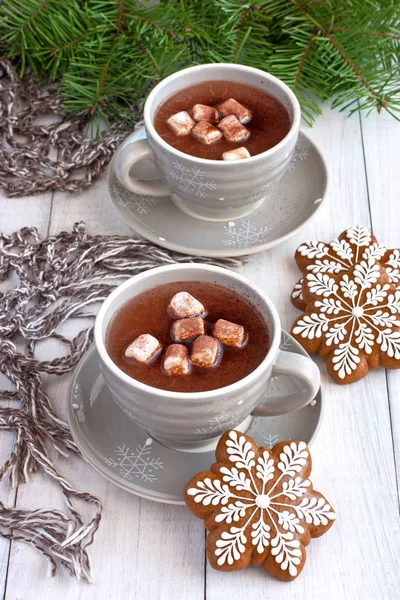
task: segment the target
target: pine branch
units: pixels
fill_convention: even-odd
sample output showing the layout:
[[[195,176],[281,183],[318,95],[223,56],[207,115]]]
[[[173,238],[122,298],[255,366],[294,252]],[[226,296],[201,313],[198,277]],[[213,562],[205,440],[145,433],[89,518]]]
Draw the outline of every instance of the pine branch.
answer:
[[[113,119],[129,119],[129,107],[143,100],[150,86],[177,69],[199,63],[231,61],[246,64],[268,71],[284,80],[298,95],[306,121],[311,122],[320,111],[320,103],[330,99],[333,107],[351,112],[384,108],[394,116],[400,111],[399,88],[400,5],[397,0],[260,0],[255,4],[241,0],[161,0],[156,4],[138,0],[8,0],[0,5],[0,33],[7,56],[15,60],[22,72],[28,65],[36,76],[50,81],[62,78],[61,91],[66,109],[76,114],[94,114]]]

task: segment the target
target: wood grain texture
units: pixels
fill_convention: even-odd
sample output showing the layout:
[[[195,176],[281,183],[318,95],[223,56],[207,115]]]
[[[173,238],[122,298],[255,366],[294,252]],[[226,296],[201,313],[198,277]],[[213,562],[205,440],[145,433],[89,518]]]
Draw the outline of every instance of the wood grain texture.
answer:
[[[400,144],[399,140],[400,130],[400,124],[395,122],[385,111],[381,115],[373,114],[370,118],[361,120],[371,212],[374,232],[378,239],[384,243],[390,248],[400,247],[400,180],[399,157]],[[389,395],[391,420],[393,440],[393,450],[396,459],[397,473],[397,487],[400,500],[400,401],[399,397],[400,383],[400,371],[387,371],[387,383]]]
[[[314,466],[312,478],[316,488],[326,495],[338,513],[338,520],[326,536],[311,542],[304,572],[295,582],[288,584],[274,581],[260,569],[251,568],[238,573],[219,573],[204,565],[204,525],[183,507],[165,506],[136,498],[106,482],[83,461],[73,458],[58,462],[61,472],[78,487],[98,495],[104,503],[104,517],[90,553],[94,564],[94,585],[76,584],[65,572],[52,579],[48,578],[45,561],[24,544],[12,544],[5,599],[52,600],[56,598],[92,599],[213,600],[261,598],[324,600],[395,600],[398,596],[400,577],[396,562],[400,549],[399,503],[397,498],[393,438],[399,448],[400,410],[395,404],[396,372],[389,375],[389,388],[384,370],[372,371],[367,378],[351,386],[339,386],[327,378],[323,361],[316,359],[322,372],[326,409],[321,431],[312,449]],[[400,127],[393,120],[375,123],[373,118],[363,123],[364,147],[359,117],[351,118],[326,110],[313,129],[306,132],[319,146],[328,164],[329,188],[327,202],[302,232],[281,246],[253,257],[241,270],[267,292],[278,308],[284,329],[289,329],[298,312],[289,302],[290,290],[300,274],[293,260],[294,250],[304,239],[315,238],[328,241],[355,222],[370,225],[370,211],[375,232],[382,240],[394,245],[399,239],[398,177],[394,162],[399,151]],[[49,232],[68,229],[78,220],[85,220],[91,233],[129,233],[129,229],[112,208],[103,179],[81,195],[55,194]],[[36,507],[39,500],[49,506],[63,506],[59,493],[46,479],[39,476],[28,486],[20,486],[16,503],[22,507]],[[63,414],[68,386],[68,376],[49,382],[50,397],[56,399],[58,411]],[[372,196],[379,198],[381,185],[385,191],[387,214]],[[38,206],[38,212],[28,223],[42,222],[42,210]],[[58,347],[49,344],[46,353],[58,353]],[[390,151],[393,168],[387,167]],[[389,411],[388,390],[393,400]],[[368,199],[367,174],[371,205]]]

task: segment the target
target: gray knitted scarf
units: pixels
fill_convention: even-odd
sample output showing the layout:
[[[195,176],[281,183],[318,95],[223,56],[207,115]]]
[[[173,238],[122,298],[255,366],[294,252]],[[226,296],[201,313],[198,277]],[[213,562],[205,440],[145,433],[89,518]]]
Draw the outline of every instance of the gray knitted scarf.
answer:
[[[69,319],[80,317],[95,317],[95,311],[88,312],[87,306],[97,308],[100,301],[104,300],[113,288],[129,277],[153,267],[180,262],[204,262],[232,268],[242,264],[241,260],[227,259],[217,261],[182,255],[164,250],[144,240],[117,236],[89,236],[84,223],[78,223],[72,230],[41,240],[35,228],[25,228],[9,236],[0,235],[0,286],[8,291],[0,292],[0,371],[10,380],[12,390],[0,390],[0,429],[16,431],[14,450],[0,469],[0,480],[8,476],[13,487],[28,482],[31,475],[38,471],[46,473],[60,488],[65,499],[66,512],[45,507],[34,510],[23,510],[0,503],[0,534],[11,540],[21,540],[32,545],[48,559],[54,575],[59,563],[79,580],[90,580],[90,562],[87,550],[99,525],[102,507],[99,500],[89,493],[78,491],[56,469],[57,454],[79,453],[66,423],[57,416],[42,380],[43,373],[58,376],[71,371],[91,345],[93,338],[93,328],[83,330],[71,341],[58,333],[59,327]],[[67,347],[67,354],[48,361],[35,359],[35,347],[38,341],[54,337]],[[79,499],[92,507],[91,517],[85,521],[75,505]],[[17,351],[15,343],[22,336],[24,351]],[[18,408],[9,408],[10,400],[17,401]]]

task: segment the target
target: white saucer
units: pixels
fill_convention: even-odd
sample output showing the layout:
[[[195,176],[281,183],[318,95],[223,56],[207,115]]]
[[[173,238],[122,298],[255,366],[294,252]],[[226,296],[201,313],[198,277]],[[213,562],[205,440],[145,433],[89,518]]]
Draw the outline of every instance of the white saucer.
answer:
[[[86,460],[101,474],[109,480],[127,491],[151,500],[173,504],[183,504],[182,492],[189,479],[198,472],[208,469],[215,459],[214,451],[191,453],[176,451],[162,446],[129,418],[114,402],[105,384],[100,371],[97,352],[94,346],[83,358],[78,365],[73,376],[67,410],[72,435]],[[246,433],[255,439],[258,444],[271,447],[278,442],[292,439],[303,440],[310,446],[317,433],[321,422],[323,404],[321,388],[313,403],[296,412],[276,417],[254,418]],[[286,332],[282,332],[281,347],[287,351],[307,355],[303,348]],[[275,394],[288,393],[288,380],[282,381],[275,376],[267,387]],[[220,418],[210,425],[210,433],[224,427],[228,430],[231,425],[222,413]]]
[[[108,171],[108,186],[112,202],[125,221],[142,236],[163,247],[183,253],[211,257],[231,257],[252,254],[268,249],[286,240],[297,233],[316,212],[322,203],[325,195],[327,184],[327,175],[325,163],[318,149],[304,133],[300,133],[292,160],[282,179],[274,184],[261,206],[246,217],[230,221],[204,221],[184,213],[167,197],[160,198],[136,194],[124,188],[115,175],[114,163],[121,149],[137,140],[146,138],[145,127],[139,127],[132,135],[127,138],[115,154]],[[153,163],[147,159],[137,165],[132,175],[143,180],[157,180],[157,174]],[[208,185],[199,171],[191,185]]]

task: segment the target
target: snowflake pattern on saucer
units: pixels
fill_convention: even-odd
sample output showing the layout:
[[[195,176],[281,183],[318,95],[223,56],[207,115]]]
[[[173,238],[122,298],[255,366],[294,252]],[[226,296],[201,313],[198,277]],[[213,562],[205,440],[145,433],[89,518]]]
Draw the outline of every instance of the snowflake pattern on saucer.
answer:
[[[130,191],[118,184],[113,186],[111,189],[121,207],[134,211],[141,215],[144,215],[150,212],[153,207],[159,202],[159,198],[154,196],[137,194]]]
[[[256,245],[265,241],[267,238],[270,231],[270,227],[266,225],[260,227],[256,227],[256,223],[248,219],[247,219],[236,224],[233,220],[224,226],[224,235],[227,237],[223,241],[224,246],[229,247],[245,248]]]
[[[370,368],[382,367],[393,369],[400,368],[400,289],[393,283],[387,271],[380,263],[370,256],[350,269],[334,274],[323,272],[316,272],[306,275],[303,286],[304,299],[307,304],[306,312],[295,321],[291,333],[309,353],[319,353],[327,362],[327,370],[331,377],[339,383],[351,383],[365,376]]]
[[[152,483],[158,479],[155,472],[163,468],[163,463],[160,457],[154,457],[151,455],[152,449],[152,439],[148,438],[142,445],[137,446],[135,450],[131,451],[129,447],[125,445],[119,446],[115,449],[116,458],[105,457],[105,462],[109,467],[117,469],[121,478],[131,481],[135,479],[139,479],[146,483]]]
[[[374,237],[370,229],[359,224],[346,230],[336,239],[328,243],[317,241],[307,241],[300,245],[296,251],[295,256],[296,263],[304,275],[308,273],[322,273],[337,274],[350,269],[358,262],[373,258],[381,263],[386,268],[390,282],[400,286],[400,249],[389,250]],[[302,277],[294,286],[291,297],[292,304],[303,311],[307,307],[303,295],[304,278]]]
[[[240,570],[251,564],[263,566],[266,571],[278,579],[289,581],[297,577],[303,568],[306,558],[305,546],[309,544],[311,537],[318,537],[327,531],[335,519],[335,513],[325,498],[313,488],[309,477],[311,473],[311,456],[305,443],[301,441],[284,442],[276,444],[272,450],[265,447],[258,447],[251,437],[231,429],[223,435],[218,444],[216,451],[216,461],[209,470],[198,474],[186,486],[184,494],[186,504],[195,515],[205,520],[205,526],[209,531],[206,543],[207,558],[213,568],[224,571]]]

